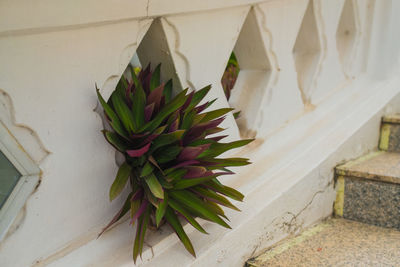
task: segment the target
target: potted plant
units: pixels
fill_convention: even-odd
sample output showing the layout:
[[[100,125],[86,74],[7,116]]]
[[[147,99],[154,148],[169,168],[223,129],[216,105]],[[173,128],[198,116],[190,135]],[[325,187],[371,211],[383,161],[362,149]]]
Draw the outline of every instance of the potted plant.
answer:
[[[173,97],[172,80],[165,83],[160,83],[160,64],[152,71],[149,66],[136,74],[131,65],[129,78],[122,76],[115,90],[108,101],[104,100],[97,88],[97,96],[103,108],[107,120],[112,130],[103,130],[104,136],[109,143],[124,155],[125,160],[119,169],[110,189],[109,196],[111,201],[117,197],[129,182],[130,193],[120,210],[104,229],[102,233],[129,212],[132,224],[137,224],[133,253],[134,262],[141,255],[146,230],[151,226],[159,227],[163,222],[167,222],[174,230],[187,250],[195,257],[195,251],[182,226],[182,218],[202,233],[207,233],[195,218],[199,217],[225,227],[230,228],[224,219],[227,219],[221,206],[238,210],[227,198],[242,201],[244,196],[234,189],[219,183],[218,176],[234,173],[226,167],[248,165],[248,159],[240,158],[219,158],[221,154],[231,149],[240,147],[250,143],[252,139],[242,140],[226,143],[219,142],[227,136],[215,134],[225,130],[219,126],[231,108],[224,108],[208,111],[208,107],[215,101],[200,103],[212,87],[208,86],[195,92],[190,92],[186,89]]]

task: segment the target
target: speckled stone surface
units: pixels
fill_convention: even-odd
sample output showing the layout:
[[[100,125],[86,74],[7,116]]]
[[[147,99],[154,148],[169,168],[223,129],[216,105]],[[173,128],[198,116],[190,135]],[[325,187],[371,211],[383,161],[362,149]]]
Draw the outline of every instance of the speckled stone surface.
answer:
[[[385,150],[391,152],[400,152],[400,124],[385,123],[382,125],[381,132],[380,149]]]
[[[379,147],[381,150],[385,150],[391,152],[400,152],[400,114],[394,114],[392,115],[386,116],[382,118],[382,122],[380,140]]]
[[[400,229],[400,153],[396,153],[383,151],[376,151],[337,167],[336,172],[338,179],[344,179],[344,188],[342,192],[338,192],[338,199],[342,200],[335,203],[335,213],[345,218],[362,222],[379,226]]]
[[[343,219],[331,219],[303,232],[301,235],[294,238],[287,239],[253,259],[249,260],[246,265],[255,267],[268,266],[305,266],[309,267],[320,266],[400,266],[400,232],[392,229],[382,228]]]
[[[369,180],[363,180],[355,178],[344,177],[345,181],[344,191],[343,214],[343,218],[384,227],[395,228],[400,230],[400,184],[394,184]]]
[[[356,160],[350,161],[343,165],[336,167],[336,175],[364,178],[374,180],[400,184],[400,153],[394,153],[382,151],[376,151],[359,158]]]

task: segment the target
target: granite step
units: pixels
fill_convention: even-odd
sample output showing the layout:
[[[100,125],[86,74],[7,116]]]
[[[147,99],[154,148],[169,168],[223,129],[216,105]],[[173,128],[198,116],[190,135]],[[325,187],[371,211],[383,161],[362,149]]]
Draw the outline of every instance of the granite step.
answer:
[[[381,129],[380,139],[379,144],[379,149],[391,152],[400,152],[400,114],[396,114],[392,115],[386,116],[382,118]]]
[[[299,235],[282,241],[254,258],[247,261],[246,266],[256,267],[277,266],[305,266],[309,267],[320,266],[400,266],[400,232],[396,230],[374,226],[344,219],[330,219],[306,230]]]
[[[376,151],[337,167],[336,168],[336,180],[337,196],[334,207],[334,213],[336,216],[378,226],[399,229],[400,231],[400,153],[395,153],[384,151]]]

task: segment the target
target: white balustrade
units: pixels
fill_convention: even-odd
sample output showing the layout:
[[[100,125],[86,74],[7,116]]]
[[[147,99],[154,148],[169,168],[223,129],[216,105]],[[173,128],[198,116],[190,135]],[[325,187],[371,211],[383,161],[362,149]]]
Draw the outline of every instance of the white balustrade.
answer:
[[[337,124],[341,119],[351,133],[358,130],[399,93],[394,73],[398,73],[400,34],[400,4],[395,0],[218,0],[146,0],[94,1],[2,0],[0,4],[0,92],[7,92],[7,102],[13,102],[8,111],[19,125],[27,125],[39,142],[41,151],[25,151],[33,159],[44,150],[48,155],[46,160],[36,162],[42,170],[41,184],[26,204],[26,213],[14,232],[3,241],[0,248],[0,261],[7,266],[29,266],[91,264],[102,258],[105,266],[129,264],[130,244],[133,230],[126,226],[118,226],[96,241],[95,236],[122,203],[122,198],[109,204],[107,192],[116,171],[114,151],[106,144],[100,132],[102,126],[100,117],[93,111],[97,104],[94,86],[96,82],[104,96],[109,96],[135,53],[142,65],[162,63],[163,80],[172,77],[176,90],[189,87],[192,91],[213,84],[208,100],[219,98],[213,107],[232,107],[243,112],[237,121],[229,114],[224,125],[231,138],[256,137],[255,143],[238,154],[252,157],[254,168],[240,170],[230,183],[249,194],[248,203],[264,203],[256,208],[244,205],[242,214],[232,214],[233,229],[230,233],[210,228],[213,235],[202,237],[190,232],[200,256],[194,261],[188,256],[169,232],[148,237],[153,249],[145,248],[144,264],[160,263],[167,259],[166,252],[179,258],[178,263],[196,266],[211,262],[207,257],[226,265],[236,260],[238,264],[267,243],[246,230],[245,225],[254,225],[255,235],[268,228],[277,231],[289,215],[278,214],[283,205],[297,207],[296,201],[291,202],[284,190],[294,188],[304,182],[306,186],[295,189],[306,193],[298,203],[306,203],[314,193],[307,191],[307,183],[317,184],[318,176],[313,171],[321,166],[318,158],[311,157],[297,172],[310,171],[313,175],[278,181],[276,175],[292,177],[290,171],[282,171],[292,162],[293,171],[300,162],[296,157],[308,150],[320,153],[312,144],[319,144],[336,131],[339,139],[336,147],[326,144],[326,153],[320,159],[332,156],[341,143],[352,138]],[[223,91],[221,79],[232,50],[236,54],[240,68],[239,75],[228,102]],[[329,213],[331,190],[318,209],[304,225]],[[272,220],[267,226],[254,220],[265,220],[265,211],[271,211]],[[330,171],[336,159],[326,169],[325,183],[332,178]],[[17,137],[23,136],[16,127],[9,130]],[[264,188],[272,188],[271,199],[265,196]],[[275,204],[280,197],[289,199],[286,204]],[[218,255],[206,246],[208,242],[217,248]],[[244,249],[241,253],[227,243],[233,243]],[[349,156],[367,149],[367,145],[353,153],[341,154]],[[279,240],[285,234],[278,234],[270,240]],[[379,95],[376,88],[380,88],[387,95]],[[31,139],[23,139],[20,143],[26,145]],[[352,102],[360,110],[351,109]],[[15,258],[21,249],[25,252]],[[223,253],[224,245],[229,256]],[[96,257],[96,253],[106,254]]]

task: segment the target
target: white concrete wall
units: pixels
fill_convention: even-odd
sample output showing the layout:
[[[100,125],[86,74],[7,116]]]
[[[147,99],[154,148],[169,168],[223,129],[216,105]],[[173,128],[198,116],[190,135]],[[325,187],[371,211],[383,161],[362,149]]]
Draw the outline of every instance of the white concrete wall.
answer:
[[[0,266],[42,266],[53,263],[57,266],[85,266],[101,260],[107,266],[129,265],[132,229],[116,227],[99,240],[94,240],[100,230],[121,205],[121,198],[109,203],[107,193],[116,172],[113,149],[106,143],[100,131],[103,126],[100,116],[93,110],[98,105],[93,84],[98,83],[104,96],[110,94],[129,61],[137,50],[140,60],[162,61],[165,72],[173,76],[182,86],[197,89],[210,83],[214,86],[210,97],[219,97],[218,106],[233,106],[242,109],[243,117],[238,124],[230,117],[225,125],[232,136],[251,135],[258,139],[251,148],[240,153],[251,157],[255,166],[246,168],[228,182],[249,194],[242,213],[231,214],[234,230],[227,232],[209,225],[214,235],[201,237],[191,232],[200,257],[195,261],[186,255],[183,248],[166,232],[161,236],[154,235],[146,241],[155,247],[153,256],[148,248],[145,254],[151,264],[164,262],[171,248],[180,265],[225,264],[232,263],[228,256],[235,254],[236,265],[244,260],[259,242],[258,249],[286,235],[280,232],[268,241],[260,237],[266,230],[273,232],[286,222],[282,217],[285,212],[302,210],[318,191],[331,185],[332,168],[340,158],[355,156],[371,148],[375,129],[367,128],[366,139],[358,139],[345,132],[355,133],[374,117],[398,94],[400,87],[395,79],[398,69],[399,50],[395,45],[400,39],[398,32],[399,18],[395,17],[400,8],[396,1],[350,0],[343,1],[309,0],[161,1],[52,1],[0,1],[0,93],[1,102],[8,103],[10,129],[42,171],[41,184],[30,198],[8,236],[0,243]],[[229,56],[233,48],[243,66],[230,103],[224,97],[220,81]],[[333,192],[332,188],[321,193],[323,199],[300,225],[307,225],[330,213]],[[301,175],[288,174],[289,179],[282,179],[284,166],[297,170],[295,165],[286,165],[291,162],[304,151],[303,157],[311,157],[303,163]],[[312,174],[324,161],[312,158],[319,150],[307,149],[316,143],[327,150],[321,157],[325,159],[336,158],[323,168],[325,174],[321,180],[319,172]],[[242,254],[230,245],[242,235],[247,236]],[[360,149],[337,153],[341,144],[346,143],[350,147],[361,141]],[[332,147],[325,140],[334,130],[341,141]],[[301,198],[280,198],[298,190],[306,192]],[[254,225],[255,232],[251,234],[245,231],[247,225]],[[214,244],[215,252],[206,249],[210,242]],[[375,97],[375,107],[366,105],[374,103],[368,94]],[[381,90],[386,96],[380,96],[375,90]],[[272,190],[271,198],[262,198]],[[359,112],[351,111],[361,104]],[[335,127],[347,127],[338,132]],[[122,256],[114,261],[113,255]]]

